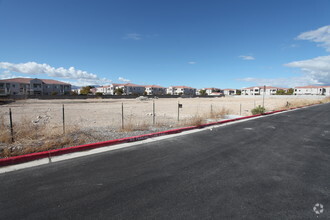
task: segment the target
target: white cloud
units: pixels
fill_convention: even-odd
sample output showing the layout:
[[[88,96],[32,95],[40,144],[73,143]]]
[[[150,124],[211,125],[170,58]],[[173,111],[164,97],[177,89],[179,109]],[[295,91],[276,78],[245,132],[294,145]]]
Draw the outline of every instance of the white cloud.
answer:
[[[294,68],[299,68],[302,74],[300,77],[282,78],[272,79],[254,78],[250,78],[238,79],[242,81],[257,83],[255,84],[259,85],[263,85],[284,86],[292,87],[300,85],[308,85],[312,84],[317,85],[330,85],[330,56],[320,56],[312,59],[298,61],[294,61],[283,65],[283,66]],[[296,39],[303,40],[308,40],[314,42],[321,43],[317,45],[323,47],[330,53],[330,25],[327,26],[324,26],[315,30],[305,32],[299,35]],[[291,47],[297,47],[294,43]]]
[[[3,71],[0,75],[0,79],[4,79],[17,78],[23,78],[25,77],[19,76],[17,76],[13,74],[8,71]]]
[[[317,45],[326,48],[327,51],[330,52],[330,25],[326,26],[324,26],[315,30],[310,31],[306,32],[303,33],[298,36],[297,39],[303,40],[307,40],[318,43],[321,43]]]
[[[255,57],[251,56],[242,55],[238,57],[241,58],[243,60],[255,60]]]
[[[312,59],[299,61],[289,62],[291,63],[284,64],[284,66],[294,68],[298,68],[302,70],[302,75],[298,77],[282,78],[275,78],[271,79],[263,78],[250,78],[238,79],[241,81],[252,82],[258,85],[280,86],[291,87],[306,85],[330,85],[330,56],[321,56]]]
[[[6,62],[0,62],[0,69],[4,69],[3,74],[11,74],[9,76],[8,78],[14,78],[10,76],[15,76],[10,72],[21,73],[31,75],[35,75],[44,74],[50,77],[62,78],[70,80],[75,80],[74,82],[80,83],[97,84],[101,84],[101,85],[112,82],[111,80],[104,78],[99,78],[96,74],[90,73],[86,71],[78,70],[73,67],[66,69],[62,67],[56,68],[51,66],[47,64],[39,64],[35,62],[20,63],[18,64]]]
[[[80,86],[97,85],[108,85],[112,83],[112,81],[104,78],[102,78],[97,80],[81,79],[65,81],[63,82],[66,82],[76,86]]]
[[[189,61],[191,62],[189,62],[187,63],[192,65],[197,63],[193,61]]]
[[[124,38],[125,39],[140,40],[142,39],[142,36],[140,34],[134,33],[128,33],[130,34],[126,34]]]
[[[119,77],[118,80],[122,82],[126,82],[127,83],[131,81],[128,79],[122,78],[124,77]]]
[[[300,68],[305,75],[306,76],[311,79],[317,84],[330,84],[330,56],[321,56],[312,59],[299,61],[295,61],[284,65],[288,67],[299,68]]]
[[[78,70],[73,67],[71,67],[67,69],[63,68],[64,67],[55,68],[47,64],[39,64],[35,62],[20,63],[18,64],[6,62],[0,62],[0,69],[4,69],[8,71],[27,74],[34,75],[41,74],[45,74],[52,77],[56,77],[72,79],[98,79],[97,75],[95,74],[89,73],[86,71]]]
[[[301,86],[304,85],[317,84],[315,81],[307,76],[303,76],[301,77],[279,78],[249,78],[237,79],[240,81],[251,82],[255,84],[253,85],[260,86],[266,85],[269,86],[286,87],[290,88],[291,87]]]

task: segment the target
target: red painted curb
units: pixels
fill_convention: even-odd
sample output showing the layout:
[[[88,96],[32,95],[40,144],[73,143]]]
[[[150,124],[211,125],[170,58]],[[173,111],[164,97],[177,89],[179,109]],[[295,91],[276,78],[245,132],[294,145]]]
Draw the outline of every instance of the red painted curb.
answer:
[[[40,152],[23,155],[13,157],[5,158],[0,159],[0,167],[5,166],[17,164],[34,160],[46,158],[75,152],[88,150],[101,147],[114,145],[116,144],[132,142],[143,140],[154,137],[178,133],[189,130],[195,129],[198,126],[190,126],[192,127],[187,127],[159,132],[148,134],[130,137],[112,140],[101,142],[95,143],[76,146],[58,149]]]
[[[114,145],[116,144],[132,142],[143,140],[150,138],[155,137],[172,134],[181,133],[181,132],[210,126],[232,122],[245,119],[257,117],[264,115],[268,115],[280,112],[286,111],[288,110],[276,110],[278,111],[266,112],[268,113],[254,115],[231,119],[199,125],[200,126],[194,126],[186,127],[164,131],[136,136],[118,139],[101,142],[70,147],[52,150],[34,153],[12,157],[0,159],[0,167],[22,163],[31,161],[39,159],[48,158],[65,154],[70,153],[88,150],[101,147]],[[303,105],[299,107],[287,109],[291,110],[304,107]]]

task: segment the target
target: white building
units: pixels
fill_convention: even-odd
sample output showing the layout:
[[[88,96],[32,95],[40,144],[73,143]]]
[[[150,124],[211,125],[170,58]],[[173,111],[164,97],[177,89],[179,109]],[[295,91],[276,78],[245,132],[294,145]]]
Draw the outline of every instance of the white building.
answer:
[[[203,88],[201,89],[200,89],[196,91],[196,95],[201,95],[200,92],[201,90],[205,90],[206,94],[209,96],[218,96],[223,95],[223,90],[222,90],[218,88]]]
[[[326,96],[330,96],[330,86],[324,86],[325,90],[326,90],[325,93]]]
[[[223,89],[223,92],[225,96],[234,95],[236,95],[236,89]]]
[[[105,95],[106,93],[107,95],[107,89],[110,87],[108,86],[103,86],[99,87],[96,87],[96,93],[101,93]]]
[[[96,92],[100,92],[104,94],[105,95],[115,95],[117,89],[122,89],[123,93],[123,95],[143,95],[145,91],[145,86],[141,85],[134,84],[130,83],[125,83],[127,84],[111,84],[107,86],[104,86],[96,88]]]
[[[167,94],[174,95],[195,95],[196,93],[196,89],[191,87],[183,86],[171,86],[167,88]]]
[[[241,95],[263,95],[264,93],[264,88],[262,85],[261,87],[257,86],[256,87],[252,87],[244,88],[241,90]],[[284,90],[286,93],[288,90],[287,88],[275,87],[270,86],[266,86],[265,96],[266,95],[276,95],[277,91],[282,90]]]
[[[165,95],[166,93],[166,88],[164,87],[159,86],[155,85],[149,85],[145,86],[145,91],[147,95]]]
[[[0,80],[0,95],[54,95],[56,94],[61,95],[66,94],[70,94],[71,90],[71,84],[66,83],[55,80],[50,79],[24,78],[14,78],[8,79]]]
[[[124,93],[122,94],[127,95],[143,95],[145,91],[145,86],[141,85],[134,84],[130,83],[125,83],[127,84],[122,84],[118,85],[118,88],[122,88]]]
[[[99,87],[96,88],[96,92],[100,92],[105,95],[115,95],[115,90],[118,88],[120,88],[118,87],[124,84],[110,84],[110,85]]]
[[[300,87],[295,87],[294,90],[294,95],[323,95],[330,96],[330,86],[302,86]]]

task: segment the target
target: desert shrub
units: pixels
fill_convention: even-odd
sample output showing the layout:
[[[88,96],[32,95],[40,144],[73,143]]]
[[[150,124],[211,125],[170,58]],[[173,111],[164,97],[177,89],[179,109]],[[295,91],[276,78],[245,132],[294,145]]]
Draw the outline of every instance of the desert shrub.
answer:
[[[251,110],[252,115],[262,114],[265,113],[266,109],[263,107],[259,105],[260,106],[258,106],[255,108]]]

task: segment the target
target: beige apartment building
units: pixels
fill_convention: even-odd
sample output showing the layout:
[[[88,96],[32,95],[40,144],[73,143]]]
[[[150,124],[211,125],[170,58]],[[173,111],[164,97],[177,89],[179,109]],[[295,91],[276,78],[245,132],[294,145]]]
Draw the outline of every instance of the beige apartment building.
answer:
[[[70,94],[71,90],[71,84],[66,83],[55,80],[50,79],[24,78],[11,78],[13,79],[8,79],[0,80],[0,95],[45,95],[60,94],[58,95]]]

